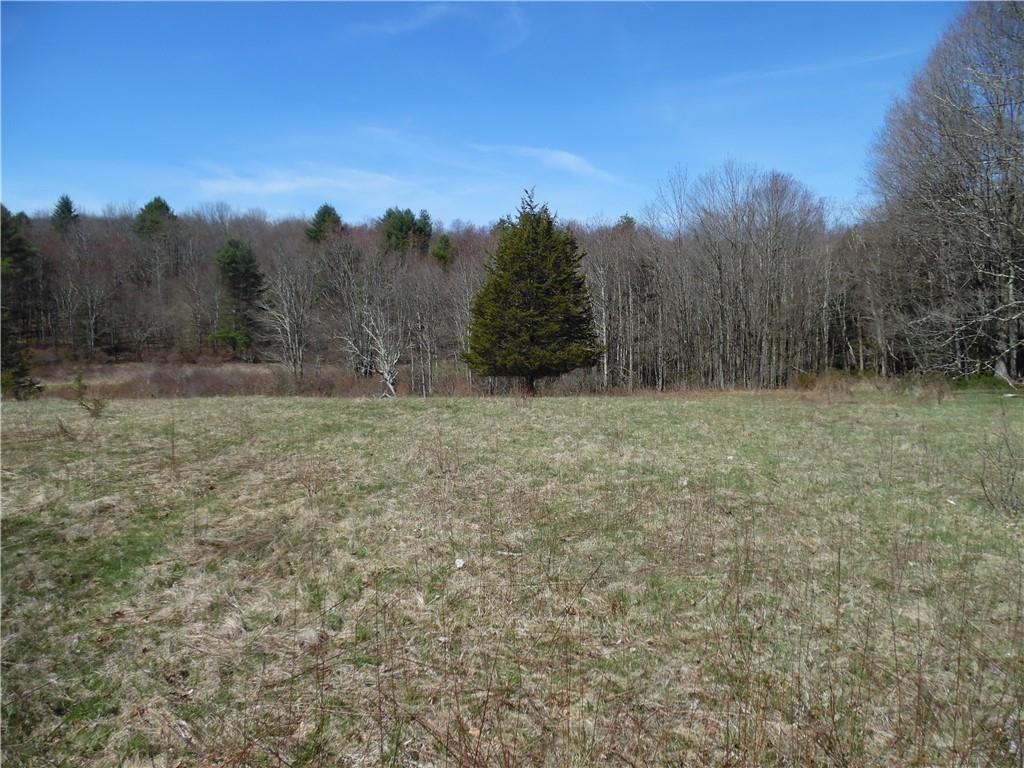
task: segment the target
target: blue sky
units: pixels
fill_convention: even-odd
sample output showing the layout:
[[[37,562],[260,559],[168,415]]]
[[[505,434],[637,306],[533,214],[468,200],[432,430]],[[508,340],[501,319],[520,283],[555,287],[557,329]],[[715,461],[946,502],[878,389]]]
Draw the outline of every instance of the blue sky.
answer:
[[[273,216],[311,213],[322,201],[332,202],[347,221],[362,221],[393,205],[429,210],[436,219],[487,223],[513,210],[525,186],[564,216],[590,221],[640,213],[672,168],[682,166],[694,175],[729,158],[791,173],[843,211],[864,196],[867,156],[891,99],[900,94],[961,5],[952,3],[604,4],[53,3],[2,3],[2,199],[12,210],[48,209],[62,192],[95,213],[108,203],[140,205],[159,193],[177,210],[220,200],[238,209],[261,208]]]

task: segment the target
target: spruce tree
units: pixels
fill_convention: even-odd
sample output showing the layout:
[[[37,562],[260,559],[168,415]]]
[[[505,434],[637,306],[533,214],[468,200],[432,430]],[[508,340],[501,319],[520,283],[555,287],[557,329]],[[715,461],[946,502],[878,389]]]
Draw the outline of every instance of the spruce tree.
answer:
[[[223,281],[231,298],[231,311],[226,319],[227,323],[214,334],[211,340],[226,342],[234,351],[251,346],[257,325],[257,301],[263,290],[263,276],[255,257],[250,248],[240,241],[231,239],[216,253],[216,261]]]
[[[426,210],[421,210],[414,222],[411,234],[409,245],[410,249],[422,255],[427,253],[432,235],[433,229],[432,219]]]
[[[0,388],[4,394],[11,394],[19,399],[34,395],[40,388],[37,381],[31,377],[31,355],[23,337],[25,302],[32,292],[31,283],[39,265],[39,256],[28,240],[26,229],[28,220],[23,214],[11,215],[5,206],[0,205]]]
[[[157,234],[164,229],[165,225],[176,218],[167,202],[161,197],[157,196],[147,203],[137,214],[134,221],[134,228],[137,233],[145,236]]]
[[[431,256],[443,267],[447,269],[452,259],[453,253],[453,246],[450,237],[446,234],[441,234],[431,250]]]
[[[388,253],[405,253],[411,251],[426,255],[432,234],[433,226],[429,213],[425,210],[421,210],[419,216],[414,215],[410,208],[402,209],[395,207],[387,210],[380,221],[380,230],[383,250]]]
[[[575,369],[595,365],[601,352],[595,333],[589,291],[580,269],[583,255],[571,231],[558,225],[546,205],[538,206],[527,191],[515,219],[507,218],[495,229],[499,243],[488,264],[488,274],[472,305],[472,321],[466,362],[479,375],[522,377],[528,393],[534,394],[537,379],[557,376]]]
[[[79,214],[75,209],[71,198],[67,195],[61,195],[57,202],[51,214],[51,224],[54,230],[61,235],[65,236],[69,234],[79,219]]]
[[[339,215],[334,207],[326,203],[318,209],[306,231],[306,237],[312,242],[320,242],[331,233],[338,233],[344,229],[344,225]]]

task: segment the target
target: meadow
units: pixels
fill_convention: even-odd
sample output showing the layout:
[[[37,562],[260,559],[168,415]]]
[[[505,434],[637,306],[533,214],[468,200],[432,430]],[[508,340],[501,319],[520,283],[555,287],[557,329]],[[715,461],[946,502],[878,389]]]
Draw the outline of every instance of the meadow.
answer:
[[[663,765],[1021,765],[1024,758],[1024,523],[1021,501],[1024,400],[986,392],[931,398],[865,388],[850,392],[681,394],[631,397],[322,399],[261,397],[115,400],[96,418],[68,400],[3,404],[2,587],[3,758],[8,766]]]

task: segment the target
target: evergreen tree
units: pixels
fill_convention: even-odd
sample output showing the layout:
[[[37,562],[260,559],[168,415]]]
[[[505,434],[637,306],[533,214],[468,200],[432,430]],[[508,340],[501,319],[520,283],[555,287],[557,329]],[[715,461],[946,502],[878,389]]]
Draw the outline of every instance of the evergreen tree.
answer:
[[[414,221],[409,245],[410,249],[422,255],[427,253],[432,235],[433,227],[430,215],[426,210],[421,210],[419,214]]]
[[[22,214],[13,217],[5,206],[0,206],[0,316],[0,385],[4,394],[12,394],[19,399],[33,395],[38,391],[39,385],[31,376],[31,357],[21,333],[25,311],[24,300],[30,291],[29,284],[35,271],[40,267],[38,255],[27,239],[25,230],[28,219]]]
[[[136,216],[134,222],[134,230],[141,235],[153,235],[162,231],[168,223],[176,218],[167,202],[161,197],[157,196],[147,203]]]
[[[637,222],[632,216],[627,213],[619,217],[614,229],[615,229],[621,232],[635,232],[637,228]]]
[[[388,208],[380,222],[380,229],[384,252],[399,253],[415,251],[422,255],[427,252],[433,229],[431,219],[427,210],[421,210],[419,216],[414,215],[411,209]]]
[[[54,207],[51,217],[51,225],[56,232],[64,236],[68,235],[76,224],[79,218],[79,214],[75,209],[71,198],[67,195],[62,195],[58,200]]]
[[[256,325],[257,300],[263,289],[263,276],[251,249],[238,240],[232,239],[216,253],[216,261],[223,281],[231,298],[231,308],[226,322],[212,337],[214,341],[227,342],[234,351],[251,346]]]
[[[534,393],[536,379],[557,376],[577,368],[593,366],[599,360],[600,350],[595,333],[589,291],[580,269],[582,254],[572,233],[558,225],[546,205],[537,207],[529,191],[524,197],[516,219],[506,219],[496,230],[499,240],[497,248],[488,265],[488,274],[472,305],[472,321],[466,362],[476,374],[523,377],[528,393]]]
[[[443,267],[447,268],[450,263],[453,256],[453,248],[450,237],[446,234],[442,234],[435,243],[431,251],[431,256],[440,263]]]
[[[306,231],[306,237],[312,242],[321,242],[328,234],[342,232],[344,225],[339,215],[334,207],[326,203],[318,209]]]
[[[416,219],[411,209],[389,208],[382,217],[380,223],[380,232],[384,251],[392,253],[405,251]]]

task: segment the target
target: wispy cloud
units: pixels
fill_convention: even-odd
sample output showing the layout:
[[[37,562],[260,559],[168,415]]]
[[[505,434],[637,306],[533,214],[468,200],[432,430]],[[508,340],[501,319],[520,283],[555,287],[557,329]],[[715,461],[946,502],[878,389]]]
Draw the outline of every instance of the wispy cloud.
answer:
[[[417,31],[428,26],[447,14],[451,7],[445,3],[431,3],[418,8],[412,13],[402,16],[378,21],[361,23],[353,26],[352,30],[359,34],[389,36],[398,36]]]
[[[478,151],[499,153],[538,160],[546,166],[571,173],[575,175],[606,182],[610,182],[615,180],[612,175],[595,166],[584,158],[576,154],[562,149],[526,146],[520,145],[487,145],[473,144],[472,147]]]
[[[855,58],[841,59],[785,68],[770,70],[752,70],[740,72],[715,78],[713,82],[717,84],[728,84],[811,75],[852,68],[899,58],[920,52],[914,48],[867,55]]]
[[[530,37],[530,29],[526,16],[517,4],[512,4],[507,7],[507,12],[504,23],[500,25],[501,37],[494,51],[497,56],[510,52],[525,42]]]
[[[650,114],[671,125],[685,124],[696,130],[697,116],[717,115],[720,120],[727,114],[732,121],[739,110],[746,112],[756,109],[763,109],[768,113],[772,112],[780,99],[803,97],[810,78],[829,73],[837,73],[921,53],[919,49],[908,48],[807,63],[786,67],[752,69],[682,82],[675,82],[654,90],[653,99],[643,103]],[[864,88],[864,77],[857,72],[859,88]],[[816,87],[820,84],[816,81],[809,81]]]
[[[287,170],[253,174],[222,173],[212,177],[199,179],[197,184],[204,195],[234,195],[257,196],[320,192],[389,192],[399,190],[405,186],[405,181],[391,175],[354,169],[335,169],[327,173],[314,174]]]

